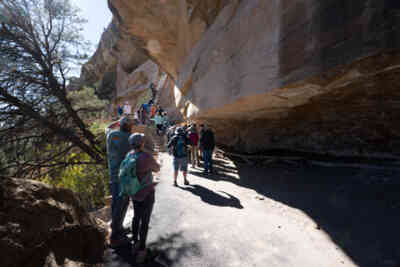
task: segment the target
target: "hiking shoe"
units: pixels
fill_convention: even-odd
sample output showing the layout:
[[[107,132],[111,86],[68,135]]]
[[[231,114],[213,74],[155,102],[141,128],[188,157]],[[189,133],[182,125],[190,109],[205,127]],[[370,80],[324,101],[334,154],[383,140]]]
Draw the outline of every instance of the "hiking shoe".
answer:
[[[115,249],[130,244],[130,240],[127,238],[125,237],[120,239],[116,239],[112,240],[112,238],[109,243],[110,248]]]
[[[147,250],[139,250],[141,251],[137,251],[136,256],[136,263],[140,264],[144,262],[146,259],[147,254]]]
[[[184,183],[184,185],[189,185],[189,181],[187,180],[185,180]]]
[[[140,245],[139,241],[135,241],[133,246],[132,247],[132,253],[135,254],[140,250]]]

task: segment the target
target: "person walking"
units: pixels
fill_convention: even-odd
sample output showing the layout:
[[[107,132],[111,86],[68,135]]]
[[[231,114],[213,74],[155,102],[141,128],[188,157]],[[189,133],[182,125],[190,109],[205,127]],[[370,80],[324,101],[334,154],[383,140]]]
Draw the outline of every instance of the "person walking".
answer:
[[[126,116],[130,116],[131,114],[132,107],[131,106],[128,101],[126,101],[123,107],[123,112]]]
[[[184,183],[185,185],[189,185],[189,181],[187,179],[187,172],[188,162],[187,147],[189,143],[190,145],[190,141],[187,137],[182,127],[178,127],[176,131],[176,135],[172,137],[172,138],[166,147],[171,148],[172,146],[173,155],[174,177],[174,185],[178,187],[177,181],[177,177],[180,169],[182,171],[184,179]]]
[[[205,124],[200,124],[199,138],[199,142],[200,141],[205,130],[204,125]],[[204,160],[203,157],[203,152],[202,147],[200,142],[199,147],[199,159]]]
[[[151,100],[147,103],[142,104],[142,107],[144,111],[143,114],[144,116],[143,120],[143,124],[147,125],[148,123],[149,125],[149,121],[151,114],[151,108],[153,101]]]
[[[212,157],[213,151],[215,147],[215,139],[213,131],[206,125],[204,125],[203,129],[204,129],[203,133],[201,135],[200,142],[200,146],[203,154],[204,168],[204,173],[212,173],[213,171],[213,166]]]
[[[124,116],[118,121],[111,123],[106,129],[106,145],[108,160],[108,164],[110,179],[110,192],[112,197],[111,210],[111,230],[110,245],[113,249],[129,242],[126,237],[125,234],[127,230],[123,228],[123,221],[125,217],[127,209],[129,203],[129,199],[120,195],[120,185],[118,177],[120,165],[124,158],[129,151],[129,138],[133,123],[129,118]],[[119,125],[119,130],[113,130],[118,127]]]
[[[118,104],[117,112],[119,117],[121,117],[123,114],[123,109],[120,104],[119,106]]]
[[[129,138],[129,142],[133,150],[130,153],[137,155],[136,164],[136,175],[141,185],[145,186],[131,197],[134,210],[134,217],[132,221],[132,227],[133,241],[135,242],[136,256],[136,262],[141,263],[144,261],[148,252],[146,248],[146,242],[149,226],[151,216],[155,200],[155,189],[156,183],[154,183],[152,172],[160,172],[160,166],[151,154],[145,152],[145,135],[140,133],[134,133]]]
[[[157,113],[152,120],[155,122],[156,130],[158,136],[161,136],[163,132],[163,118],[161,113],[159,112],[157,112]]]
[[[197,128],[196,124],[193,124],[189,129],[189,134],[188,134],[190,141],[190,152],[191,156],[190,157],[192,168],[194,168],[196,164],[198,166],[199,166],[198,149],[199,134],[197,132]]]
[[[156,116],[157,110],[157,106],[153,104],[153,106],[152,104],[150,109],[151,111],[151,116],[149,117],[154,118],[155,114]]]

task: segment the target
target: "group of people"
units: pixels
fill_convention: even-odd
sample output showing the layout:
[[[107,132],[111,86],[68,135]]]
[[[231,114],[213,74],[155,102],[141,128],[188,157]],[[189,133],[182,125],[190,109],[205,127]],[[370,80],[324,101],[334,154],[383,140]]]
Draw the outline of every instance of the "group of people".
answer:
[[[148,253],[146,246],[146,242],[150,219],[155,201],[155,189],[156,183],[154,182],[152,172],[158,172],[160,167],[155,158],[145,148],[145,138],[144,134],[138,133],[131,133],[134,122],[131,118],[124,116],[117,121],[110,124],[106,129],[106,139],[109,171],[110,177],[110,192],[112,196],[111,214],[112,216],[111,228],[110,245],[113,249],[131,242],[127,235],[130,230],[123,227],[123,223],[130,199],[132,201],[134,210],[134,215],[131,228],[135,254],[137,262],[140,263],[144,261]],[[204,164],[204,172],[209,173],[213,172],[212,155],[215,145],[214,134],[210,128],[202,123],[198,132],[196,124],[187,126],[174,126],[169,128],[167,135],[169,140],[167,145],[170,149],[173,156],[174,178],[174,185],[177,186],[177,178],[180,169],[183,172],[184,184],[189,185],[187,177],[188,163],[192,163],[192,167],[200,166],[199,153],[201,151]],[[133,156],[137,162],[135,168],[136,172],[135,176],[141,184],[146,185],[133,195],[126,195],[122,194],[122,185],[119,177],[121,165],[124,159]]]
[[[166,123],[168,122],[168,119],[167,114],[162,107],[154,104],[152,99],[147,103],[142,104],[137,112],[137,116],[141,124],[148,125],[153,121],[154,121],[159,132],[160,131],[161,131]]]
[[[173,156],[174,176],[174,185],[177,186],[177,177],[180,169],[182,172],[185,186],[189,184],[187,177],[188,164],[191,163],[192,167],[200,167],[200,157],[202,157],[204,164],[204,169],[203,173],[212,173],[213,171],[212,156],[215,145],[215,137],[213,132],[207,125],[203,124],[200,125],[199,131],[196,124],[186,126],[180,127],[171,126],[167,132],[168,143],[167,146],[170,152]]]
[[[134,117],[138,123],[145,125],[149,125],[154,122],[157,129],[157,134],[162,135],[165,131],[169,124],[167,113],[161,106],[154,104],[153,99],[146,103],[142,104],[138,110],[134,113]],[[117,105],[117,112],[119,119],[123,116],[130,116],[132,107],[127,100],[124,105]]]
[[[131,113],[131,110],[132,108],[128,101],[126,101],[122,107],[120,104],[117,106],[117,113],[119,117],[122,117],[124,115],[128,115],[128,117]]]
[[[119,120],[109,125],[106,129],[106,141],[110,179],[110,192],[112,197],[111,212],[112,221],[111,226],[110,247],[116,248],[131,242],[127,235],[130,230],[123,227],[123,223],[130,200],[132,201],[134,210],[134,216],[132,220],[132,240],[134,240],[136,257],[138,263],[143,262],[147,256],[146,243],[149,223],[155,199],[155,189],[156,183],[154,182],[152,172],[159,172],[160,166],[152,155],[145,151],[145,134],[137,133],[130,134],[135,121],[127,117],[123,117]],[[121,163],[130,154],[136,155],[136,173],[135,175],[141,184],[147,185],[134,195],[130,196],[123,195],[121,192],[121,184],[119,179],[119,175]]]

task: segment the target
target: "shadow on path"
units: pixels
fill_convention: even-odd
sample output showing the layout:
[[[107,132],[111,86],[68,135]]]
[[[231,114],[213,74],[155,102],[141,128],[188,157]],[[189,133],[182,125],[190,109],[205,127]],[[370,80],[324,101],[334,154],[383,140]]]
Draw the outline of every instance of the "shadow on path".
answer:
[[[164,264],[163,266],[171,266],[182,261],[185,258],[190,258],[194,256],[201,256],[202,254],[200,247],[197,243],[190,241],[186,240],[181,231],[176,233],[169,234],[162,236],[156,241],[149,244],[149,247],[154,249],[159,255],[157,258],[157,261]]]
[[[112,266],[120,266],[127,263],[132,267],[142,266],[153,267],[166,267],[166,265],[160,263],[155,260],[155,256],[156,256],[158,252],[154,250],[152,250],[148,258],[144,264],[137,264],[136,261],[135,257],[133,253],[133,248],[132,244],[128,244],[130,245],[123,246],[113,250],[111,249],[110,249],[105,253],[109,255],[107,260],[106,258],[106,264]]]
[[[223,196],[212,191],[202,186],[198,185],[189,185],[191,186],[181,187],[177,187],[183,190],[188,191],[195,195],[200,196],[201,200],[211,205],[225,207],[231,207],[241,209],[243,209],[243,206],[241,204],[239,199],[230,194],[223,191],[218,191],[220,192],[228,196],[228,197]]]
[[[400,223],[400,176],[398,171],[353,169],[347,168],[331,168],[294,166],[281,163],[272,164],[267,167],[257,167],[246,165],[232,159],[236,169],[236,174],[232,175],[232,168],[224,171],[226,164],[220,160],[214,161],[218,174],[204,174],[192,171],[192,174],[215,181],[228,181],[239,186],[255,190],[258,194],[303,211],[317,223],[316,231],[320,230],[326,232],[331,238],[358,266],[367,267],[385,266],[390,267],[400,267],[399,227]]]
[[[181,232],[178,232],[161,237],[157,240],[147,245],[151,252],[145,263],[137,264],[133,253],[132,252],[132,244],[114,250],[108,249],[106,253],[107,257],[105,263],[109,266],[120,266],[127,263],[132,267],[164,267],[171,266],[185,257],[189,257],[192,255],[202,255],[199,246],[193,242],[187,242],[183,237]]]

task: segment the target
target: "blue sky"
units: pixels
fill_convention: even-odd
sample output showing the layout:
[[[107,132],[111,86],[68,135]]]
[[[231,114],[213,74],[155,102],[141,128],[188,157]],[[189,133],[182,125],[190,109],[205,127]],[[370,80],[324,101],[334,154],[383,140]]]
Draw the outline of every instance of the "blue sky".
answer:
[[[104,28],[106,28],[111,20],[112,16],[107,4],[107,0],[70,0],[73,4],[81,9],[80,15],[88,21],[84,26],[84,30],[83,34],[85,39],[90,41],[92,46],[92,51],[89,51],[89,55],[93,53],[97,47],[97,45],[103,32]]]

